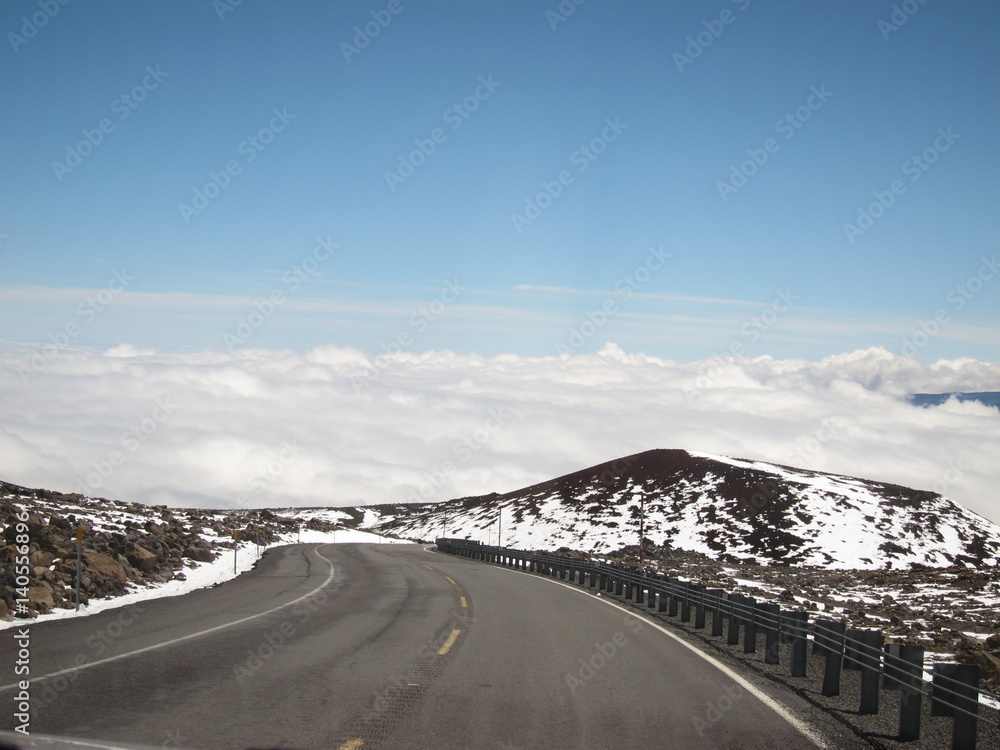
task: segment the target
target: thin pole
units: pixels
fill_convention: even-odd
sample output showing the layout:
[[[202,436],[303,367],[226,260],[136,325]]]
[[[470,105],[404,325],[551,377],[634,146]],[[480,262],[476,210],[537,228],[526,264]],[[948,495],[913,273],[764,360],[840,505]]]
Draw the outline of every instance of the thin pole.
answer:
[[[643,569],[644,559],[644,546],[643,542],[644,532],[644,493],[640,495],[640,523],[639,546],[639,563],[640,573]]]
[[[80,611],[81,601],[81,596],[82,560],[82,549],[83,527],[78,527],[76,531],[77,550],[76,571],[76,611]]]

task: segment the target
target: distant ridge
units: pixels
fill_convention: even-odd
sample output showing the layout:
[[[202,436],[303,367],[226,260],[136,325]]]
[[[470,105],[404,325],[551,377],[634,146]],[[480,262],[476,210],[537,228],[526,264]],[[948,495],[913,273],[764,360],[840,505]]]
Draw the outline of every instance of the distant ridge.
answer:
[[[907,399],[916,406],[926,407],[940,405],[946,402],[949,398],[954,397],[961,401],[976,401],[988,406],[1000,409],[1000,392],[952,392],[931,394],[930,393],[912,394]]]
[[[938,494],[885,483],[761,462],[660,448],[620,458],[512,492],[462,498],[441,503],[401,504],[366,506],[365,529],[412,538],[431,539],[441,535],[496,542],[498,521],[503,544],[532,549],[567,547],[590,552],[607,552],[638,543],[640,504],[644,505],[646,542],[705,553],[717,558],[771,564],[844,568],[904,568],[912,565],[981,567],[1000,563],[1000,527]]]

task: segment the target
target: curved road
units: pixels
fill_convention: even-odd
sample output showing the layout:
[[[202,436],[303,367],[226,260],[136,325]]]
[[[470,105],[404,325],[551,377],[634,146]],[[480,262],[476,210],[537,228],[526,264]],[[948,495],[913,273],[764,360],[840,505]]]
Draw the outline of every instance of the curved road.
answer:
[[[729,748],[811,748],[818,734],[764,702],[754,690],[651,624],[576,587],[407,545],[294,545],[270,550],[254,570],[218,587],[78,619],[31,625],[32,733],[76,736],[170,748],[255,748],[276,747],[357,750],[364,748]],[[0,634],[0,695],[10,707],[15,690],[13,630]],[[4,711],[0,728],[13,728],[12,710]]]

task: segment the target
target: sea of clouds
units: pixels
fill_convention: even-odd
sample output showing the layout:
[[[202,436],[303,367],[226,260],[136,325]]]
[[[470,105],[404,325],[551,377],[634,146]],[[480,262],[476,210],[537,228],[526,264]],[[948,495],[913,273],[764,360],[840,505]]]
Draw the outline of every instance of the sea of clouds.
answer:
[[[679,363],[624,351],[610,342],[599,353],[541,357],[468,355],[446,351],[373,357],[348,347],[320,346],[305,353],[256,349],[168,354],[123,345],[103,352],[63,349],[42,368],[23,370],[32,350],[8,344],[0,385],[0,477],[16,484],[154,504],[209,507],[318,506],[427,500],[509,491],[628,454],[655,448],[674,448],[777,462],[939,491],[999,524],[1000,411],[977,403],[951,401],[933,408],[912,407],[904,398],[912,392],[1000,391],[1000,366],[969,359],[923,364],[876,347],[812,361],[764,357]]]

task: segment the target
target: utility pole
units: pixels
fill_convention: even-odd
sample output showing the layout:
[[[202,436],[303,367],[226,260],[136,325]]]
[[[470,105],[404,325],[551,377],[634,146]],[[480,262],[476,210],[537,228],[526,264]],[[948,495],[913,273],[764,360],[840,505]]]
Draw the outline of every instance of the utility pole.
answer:
[[[644,501],[645,493],[640,494],[640,522],[639,545],[639,563],[640,573],[643,572],[644,560]]]
[[[502,507],[498,512],[498,517],[497,521],[498,527],[498,538],[497,542],[499,547],[503,546],[502,545],[501,537],[502,523]]]

